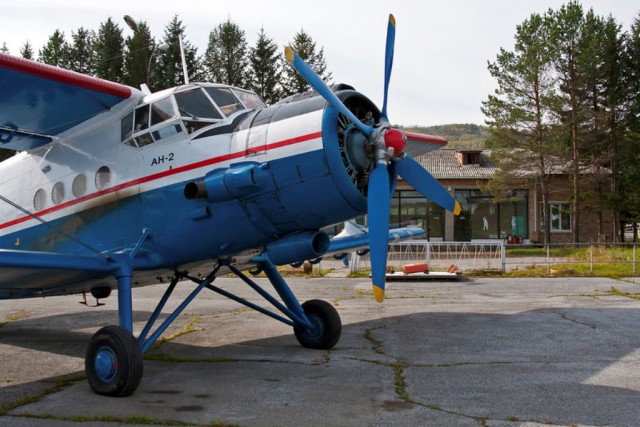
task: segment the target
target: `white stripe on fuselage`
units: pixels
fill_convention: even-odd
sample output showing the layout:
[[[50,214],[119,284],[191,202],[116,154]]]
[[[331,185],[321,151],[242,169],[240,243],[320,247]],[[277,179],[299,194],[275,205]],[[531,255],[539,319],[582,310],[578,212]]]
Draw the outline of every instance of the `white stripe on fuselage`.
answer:
[[[181,131],[178,136],[139,148],[132,147],[120,142],[120,118],[124,114],[118,114],[117,119],[103,120],[99,126],[93,125],[94,131],[79,136],[72,134],[31,153],[20,153],[0,164],[0,194],[30,211],[34,211],[34,194],[39,189],[43,189],[47,197],[46,207],[37,214],[50,221],[109,202],[153,190],[176,183],[199,178],[211,170],[222,168],[241,161],[264,162],[288,157],[322,149],[321,126],[323,110],[313,112],[230,134],[223,134],[197,139],[185,139],[186,133]],[[0,200],[0,235],[6,235],[40,223]],[[111,171],[111,181],[109,186],[103,190],[96,188],[95,175],[101,166],[107,166]],[[85,196],[75,197],[72,191],[73,181],[80,172],[86,176],[87,190]],[[54,206],[51,197],[53,186],[58,182],[64,182],[65,196],[63,202]],[[251,138],[250,132],[260,136]]]

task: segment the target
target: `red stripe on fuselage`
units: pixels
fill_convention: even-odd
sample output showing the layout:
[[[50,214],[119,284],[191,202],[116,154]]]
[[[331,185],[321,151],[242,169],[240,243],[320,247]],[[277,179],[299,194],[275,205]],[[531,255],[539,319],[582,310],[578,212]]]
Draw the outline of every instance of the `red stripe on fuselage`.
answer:
[[[321,137],[323,132],[316,132],[262,146],[248,149],[234,153],[231,153],[194,163],[186,165],[143,177],[124,183],[93,193],[78,198],[44,210],[37,213],[38,216],[43,216],[104,195],[109,194],[131,187],[163,178],[169,176],[239,158],[259,152],[266,151],[293,145]],[[24,216],[8,222],[0,224],[0,230],[6,228],[19,224],[32,219],[32,216]]]

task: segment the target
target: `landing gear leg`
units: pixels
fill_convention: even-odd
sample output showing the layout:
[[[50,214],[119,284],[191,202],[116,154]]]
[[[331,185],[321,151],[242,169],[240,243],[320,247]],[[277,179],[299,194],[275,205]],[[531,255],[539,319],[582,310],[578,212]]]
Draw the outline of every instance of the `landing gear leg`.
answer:
[[[284,318],[256,305],[214,287],[208,288],[224,295],[293,327],[295,336],[302,346],[315,349],[329,349],[335,346],[340,339],[342,328],[340,317],[337,311],[330,303],[319,300],[310,300],[301,305],[272,262],[266,257],[262,257],[256,259],[259,270],[264,272],[286,306],[284,306],[267,293],[249,278],[232,266],[228,266],[234,273],[271,303],[290,319]]]

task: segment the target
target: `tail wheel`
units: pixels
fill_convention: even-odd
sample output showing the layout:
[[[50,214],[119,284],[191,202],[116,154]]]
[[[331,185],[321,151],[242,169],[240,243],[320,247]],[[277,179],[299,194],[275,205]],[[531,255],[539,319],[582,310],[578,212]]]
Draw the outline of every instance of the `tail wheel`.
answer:
[[[110,396],[127,396],[133,393],[140,383],[143,372],[142,354],[139,344],[130,332],[121,326],[110,325],[102,328],[94,334],[89,343],[85,358],[85,368],[88,381],[92,389],[98,394]]]
[[[332,305],[325,301],[319,300],[311,300],[302,304],[305,314],[312,324],[314,328],[310,329],[295,326],[294,331],[295,335],[300,344],[304,347],[316,349],[330,349],[339,341],[342,329],[341,319],[337,311]]]

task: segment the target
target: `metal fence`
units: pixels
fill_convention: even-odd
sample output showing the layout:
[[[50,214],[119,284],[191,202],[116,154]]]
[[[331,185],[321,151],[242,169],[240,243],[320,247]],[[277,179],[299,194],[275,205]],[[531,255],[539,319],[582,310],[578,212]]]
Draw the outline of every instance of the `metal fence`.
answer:
[[[637,275],[637,244],[627,243],[554,244],[541,246],[519,245],[506,245],[502,242],[430,242],[422,239],[389,244],[388,265],[398,269],[406,264],[426,262],[432,271],[447,270],[452,264],[465,271],[483,271],[506,272],[515,270],[536,269],[548,274],[574,268],[596,275],[605,266],[610,272],[613,268],[630,275]],[[360,256],[352,253],[350,266],[352,271],[371,268],[368,255]]]

